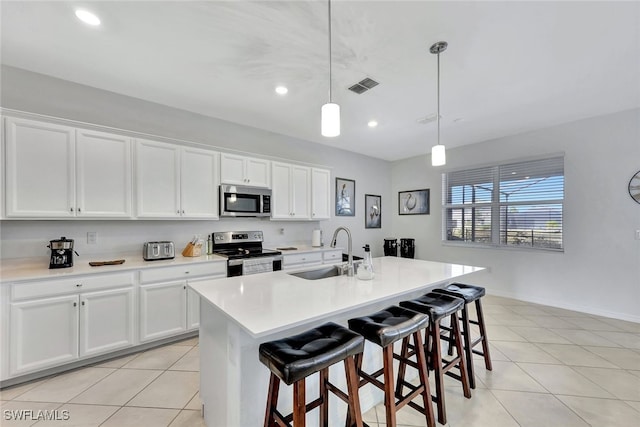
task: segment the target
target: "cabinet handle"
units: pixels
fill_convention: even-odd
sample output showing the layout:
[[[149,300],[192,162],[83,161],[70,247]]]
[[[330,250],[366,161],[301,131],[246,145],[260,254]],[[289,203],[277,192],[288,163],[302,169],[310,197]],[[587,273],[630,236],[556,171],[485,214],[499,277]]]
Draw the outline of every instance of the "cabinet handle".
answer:
[[[73,306],[76,307],[77,305],[76,301],[75,303],[74,301]]]
[[[70,207],[70,212],[73,212],[74,211],[73,207]]]
[[[185,271],[185,274],[189,274],[189,271]]]
[[[181,213],[182,213],[183,216],[185,213],[185,212],[183,209]]]
[[[177,210],[177,214],[180,214],[180,210]]]
[[[81,212],[81,208],[79,206],[77,209],[78,214],[79,213]]]
[[[80,283],[75,285],[77,286],[75,287],[82,287],[82,284]]]
[[[315,212],[311,214],[313,215],[311,216],[315,216]]]
[[[81,305],[82,303],[83,307],[85,305],[85,301],[82,301]]]
[[[186,285],[184,285],[183,288],[184,289],[186,290]]]

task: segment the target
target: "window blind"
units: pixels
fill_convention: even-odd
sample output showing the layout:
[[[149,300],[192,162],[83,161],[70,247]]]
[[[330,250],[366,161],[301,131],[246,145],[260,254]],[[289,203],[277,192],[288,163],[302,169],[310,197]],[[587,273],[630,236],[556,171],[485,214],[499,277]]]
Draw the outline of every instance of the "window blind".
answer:
[[[452,172],[443,174],[443,236],[445,240],[496,246],[517,246],[561,250],[563,246],[562,231],[563,227],[564,163],[563,156],[545,159],[519,162]]]

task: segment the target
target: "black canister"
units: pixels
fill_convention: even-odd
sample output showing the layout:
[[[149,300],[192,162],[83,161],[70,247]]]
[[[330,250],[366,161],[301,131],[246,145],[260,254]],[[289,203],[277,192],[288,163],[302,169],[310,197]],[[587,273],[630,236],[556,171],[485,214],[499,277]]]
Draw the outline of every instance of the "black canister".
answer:
[[[414,258],[415,252],[415,239],[411,238],[401,238],[400,241],[400,253],[401,257],[408,258]]]
[[[385,238],[384,241],[384,255],[387,256],[397,256],[397,239],[393,238]]]

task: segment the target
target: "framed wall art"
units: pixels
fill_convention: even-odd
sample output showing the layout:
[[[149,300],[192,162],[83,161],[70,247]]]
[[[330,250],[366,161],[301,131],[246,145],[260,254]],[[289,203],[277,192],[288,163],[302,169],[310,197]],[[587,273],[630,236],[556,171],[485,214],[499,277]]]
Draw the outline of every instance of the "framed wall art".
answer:
[[[430,189],[420,189],[422,190],[402,191],[398,193],[399,215],[416,215],[429,214],[430,198]]]
[[[381,196],[375,195],[365,194],[365,228],[381,228]]]
[[[335,213],[336,216],[355,216],[355,181],[353,180],[336,177],[336,189],[335,198],[336,196]]]

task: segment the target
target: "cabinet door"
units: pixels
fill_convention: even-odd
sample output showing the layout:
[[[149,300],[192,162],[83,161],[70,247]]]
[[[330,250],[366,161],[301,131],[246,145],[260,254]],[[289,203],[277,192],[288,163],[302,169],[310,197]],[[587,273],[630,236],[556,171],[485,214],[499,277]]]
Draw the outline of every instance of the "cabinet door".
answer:
[[[135,323],[134,287],[127,288],[88,293],[80,295],[80,357],[91,356],[108,352],[135,345],[134,329]]]
[[[179,196],[180,180],[180,146],[144,140],[136,140],[136,146],[137,216],[144,218],[175,218],[181,215]]]
[[[153,340],[182,333],[186,330],[186,281],[144,285],[140,285],[140,342]]]
[[[247,181],[247,185],[252,186],[270,188],[270,170],[271,162],[263,159],[247,158],[246,160],[245,173]]]
[[[273,162],[272,167],[272,196],[271,205],[272,213],[271,217],[274,219],[292,219],[293,213],[291,203],[291,166],[287,164],[277,162]]]
[[[220,162],[221,168],[220,173],[221,179],[220,179],[223,184],[241,185],[247,185],[245,174],[245,157],[237,155],[222,153]]]
[[[78,130],[76,136],[76,159],[77,181],[76,189],[77,203],[77,215],[84,217],[119,217],[124,218],[131,217],[131,196],[132,192],[131,173],[131,145],[130,138],[106,133],[82,130]]]
[[[218,153],[213,151],[200,150],[191,148],[183,148],[181,155],[181,211],[183,217],[217,219],[218,217],[218,187],[219,183],[218,178]]]
[[[190,330],[197,329],[199,326],[200,312],[200,297],[196,292],[191,289],[187,289],[187,329]]]
[[[322,219],[330,219],[332,210],[331,201],[331,194],[330,171],[323,169],[311,168],[311,219],[319,220]]]
[[[14,303],[10,303],[10,317],[11,321],[10,332],[10,375],[17,375],[50,367],[78,359],[78,330],[79,318],[78,295],[67,296],[41,299]]]
[[[308,219],[311,217],[310,212],[310,170],[308,167],[298,166],[291,166],[291,186],[292,210],[294,219]]]
[[[6,118],[6,217],[34,217],[57,218],[73,217],[75,213],[75,132],[73,128],[52,124],[20,119]]]

